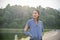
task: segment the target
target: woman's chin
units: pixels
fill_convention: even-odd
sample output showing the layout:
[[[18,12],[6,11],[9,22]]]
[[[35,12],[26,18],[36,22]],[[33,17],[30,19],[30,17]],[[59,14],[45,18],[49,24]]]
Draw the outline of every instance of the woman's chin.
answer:
[[[37,19],[35,16],[34,19]]]

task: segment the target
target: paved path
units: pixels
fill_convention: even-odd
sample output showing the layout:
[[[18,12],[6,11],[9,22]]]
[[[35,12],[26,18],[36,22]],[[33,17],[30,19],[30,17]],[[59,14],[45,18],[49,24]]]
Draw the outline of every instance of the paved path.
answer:
[[[43,40],[60,40],[60,30],[55,30],[57,31],[53,30],[55,31],[51,31],[47,33],[43,36]]]

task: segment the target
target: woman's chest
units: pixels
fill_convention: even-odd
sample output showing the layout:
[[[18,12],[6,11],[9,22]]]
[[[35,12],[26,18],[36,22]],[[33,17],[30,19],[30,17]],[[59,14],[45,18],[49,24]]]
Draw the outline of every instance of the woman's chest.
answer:
[[[42,26],[41,22],[39,22],[36,24],[35,22],[31,22],[30,24],[30,28],[35,29],[40,29]]]

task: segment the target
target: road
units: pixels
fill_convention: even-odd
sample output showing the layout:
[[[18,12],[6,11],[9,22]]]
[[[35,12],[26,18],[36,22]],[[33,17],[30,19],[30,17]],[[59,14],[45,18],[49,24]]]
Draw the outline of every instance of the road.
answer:
[[[60,30],[55,30],[45,33],[44,37],[43,35],[43,40],[60,40]]]

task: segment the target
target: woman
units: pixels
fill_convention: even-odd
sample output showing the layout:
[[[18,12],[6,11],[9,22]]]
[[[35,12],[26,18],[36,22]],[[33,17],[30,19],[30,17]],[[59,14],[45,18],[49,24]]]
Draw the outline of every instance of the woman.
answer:
[[[24,27],[24,32],[25,34],[30,36],[31,37],[30,40],[42,40],[42,38],[44,30],[43,24],[41,20],[39,20],[39,11],[38,10],[34,10],[32,16],[33,14],[33,18],[29,20],[28,21],[26,24],[25,29]],[[27,30],[30,29],[30,31]]]

